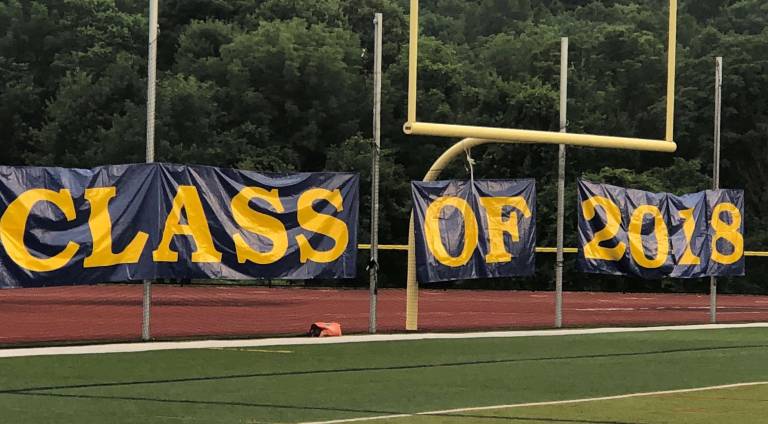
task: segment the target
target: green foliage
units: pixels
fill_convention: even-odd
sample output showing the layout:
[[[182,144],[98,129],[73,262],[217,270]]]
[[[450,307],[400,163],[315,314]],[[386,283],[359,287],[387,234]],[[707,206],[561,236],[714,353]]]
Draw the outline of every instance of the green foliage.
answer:
[[[395,152],[391,149],[382,148],[380,152],[379,166],[380,182],[379,207],[380,223],[379,230],[380,234],[395,239],[407,237],[407,228],[391,226],[403,217],[410,213],[410,199],[403,199],[400,193],[410,191],[410,183],[405,174],[404,167],[395,161]],[[372,140],[365,138],[358,134],[346,140],[341,145],[330,147],[325,168],[330,169],[360,173],[360,184],[362,193],[360,208],[360,234],[361,240],[370,240],[370,224],[371,190]]]
[[[699,160],[687,160],[676,157],[671,165],[663,167],[656,167],[640,173],[624,168],[611,168],[605,167],[596,173],[584,173],[582,178],[592,182],[597,182],[655,192],[669,192],[677,194],[690,193],[707,189],[711,187],[711,180],[700,172],[701,164]]]
[[[363,76],[359,64],[360,49],[358,37],[349,31],[329,27],[323,24],[309,25],[302,18],[286,21],[263,22],[255,31],[241,33],[229,44],[221,47],[221,60],[225,68],[223,79],[216,82],[222,87],[228,123],[234,127],[245,121],[265,130],[261,143],[287,145],[298,152],[302,169],[315,171],[321,164],[328,146],[339,142],[356,133],[361,120],[359,105],[367,101]]]
[[[434,159],[445,149],[448,141],[404,136],[401,128],[406,115],[408,2],[404,0],[161,0],[157,116],[157,159],[271,171],[368,170],[374,12],[384,13],[382,134],[383,138],[382,186],[386,212],[382,217],[382,241],[405,243],[410,192],[407,180],[421,178]],[[558,130],[559,37],[570,37],[568,131],[659,138],[664,133],[667,11],[666,0],[422,0],[418,115],[421,120],[549,130]],[[0,3],[0,150],[4,164],[78,166],[143,161],[145,132],[147,4],[141,0],[6,0]],[[754,250],[768,248],[768,143],[768,56],[768,5],[762,0],[687,1],[680,4],[675,135],[679,148],[675,155],[589,149],[568,149],[568,181],[580,176],[637,188],[680,193],[708,188],[711,171],[713,56],[724,56],[722,186],[746,189],[747,247]],[[505,145],[475,149],[476,175],[496,178],[533,177],[538,180],[540,241],[550,244],[554,239],[555,148]],[[575,221],[575,200],[569,183],[566,234]],[[456,162],[444,174],[466,178],[465,166]],[[364,177],[362,191],[366,200],[370,188]],[[534,284],[547,284],[547,270]],[[385,271],[399,276],[400,268]]]

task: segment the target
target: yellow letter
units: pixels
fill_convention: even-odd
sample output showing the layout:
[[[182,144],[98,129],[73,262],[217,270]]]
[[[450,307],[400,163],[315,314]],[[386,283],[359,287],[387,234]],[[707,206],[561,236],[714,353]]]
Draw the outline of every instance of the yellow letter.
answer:
[[[157,262],[178,262],[178,253],[170,249],[170,243],[175,235],[190,235],[194,241],[196,250],[191,255],[192,262],[220,262],[222,254],[216,250],[212,238],[196,187],[192,186],[179,186],[179,190],[173,201],[173,205],[166,221],[161,242],[158,247],[153,253],[153,259]],[[182,210],[186,211],[187,224],[181,224]]]
[[[679,211],[679,216],[684,219],[683,230],[687,245],[679,262],[680,265],[697,265],[701,263],[701,259],[692,252],[691,244],[692,238],[695,228],[695,222],[693,214],[694,210],[693,208]]]
[[[738,208],[733,203],[718,203],[712,211],[711,225],[715,233],[712,239],[711,246],[711,259],[722,264],[732,264],[738,261],[743,256],[744,248],[744,241],[743,236],[739,231],[742,217]],[[723,254],[717,248],[717,240],[724,239],[733,246],[733,252],[729,254]],[[732,216],[731,225],[723,221],[720,216],[722,212],[727,212]]]
[[[424,231],[425,240],[428,248],[434,257],[441,263],[447,266],[454,267],[462,266],[469,261],[478,243],[478,226],[476,217],[468,203],[460,197],[440,197],[429,205],[425,214]],[[451,206],[457,209],[461,213],[464,223],[464,234],[463,249],[459,255],[455,257],[451,256],[442,242],[440,230],[441,212],[447,206]],[[458,232],[458,228],[452,230]]]
[[[609,240],[615,237],[619,231],[621,220],[621,212],[618,206],[609,199],[601,196],[593,196],[582,202],[582,212],[585,219],[590,220],[594,218],[597,206],[602,207],[606,213],[606,218],[605,227],[601,230],[594,234],[594,238],[587,243],[583,248],[585,258],[590,259],[595,259],[617,261],[623,257],[627,246],[622,242],[617,243],[615,247],[609,248],[600,246],[599,243]]]
[[[304,235],[300,234],[296,236],[300,252],[300,260],[302,264],[310,260],[320,263],[326,263],[331,262],[339,258],[347,248],[349,240],[348,228],[346,224],[338,218],[316,212],[313,208],[314,201],[325,200],[335,207],[338,212],[343,211],[343,199],[338,189],[332,191],[319,188],[306,190],[298,199],[297,210],[298,222],[302,228],[328,237],[334,240],[334,247],[326,251],[315,250]]]
[[[669,254],[669,242],[668,231],[662,215],[658,207],[651,205],[641,205],[634,210],[630,221],[628,238],[630,243],[630,253],[635,262],[641,266],[647,268],[659,268],[665,263]],[[645,215],[652,215],[654,218],[654,233],[657,243],[656,256],[650,259],[646,258],[642,240],[642,228]]]
[[[91,255],[85,258],[83,266],[87,268],[106,266],[128,263],[137,263],[148,238],[148,234],[140,231],[122,252],[113,254],[112,245],[112,224],[108,206],[109,202],[116,194],[116,187],[104,187],[102,188],[90,188],[85,190],[85,198],[91,203],[91,211],[88,222],[93,241],[93,249]]]
[[[243,263],[247,260],[259,264],[269,264],[277,261],[285,255],[288,247],[288,236],[284,224],[279,220],[271,216],[255,211],[249,207],[250,199],[255,198],[263,199],[268,203],[279,213],[284,213],[284,208],[281,203],[277,188],[269,191],[263,188],[255,187],[245,187],[232,199],[231,206],[234,219],[240,227],[273,241],[271,250],[263,252],[255,250],[248,245],[241,234],[233,234],[238,262]]]
[[[511,212],[508,221],[503,221],[503,211],[505,206],[510,206],[520,211],[526,219],[531,216],[531,212],[524,197],[520,196],[514,197],[484,197],[480,198],[480,202],[485,210],[488,221],[488,235],[490,243],[490,249],[485,259],[487,263],[509,262],[513,256],[505,249],[504,238],[504,233],[509,233],[513,241],[517,242],[520,238],[518,224],[518,218],[516,213]]]
[[[32,208],[37,202],[46,201],[52,203],[62,211],[69,222],[76,218],[76,213],[69,189],[62,189],[58,192],[46,189],[33,189],[25,192],[9,204],[0,221],[0,240],[4,246],[10,258],[20,266],[31,271],[42,272],[53,271],[63,267],[73,258],[79,248],[78,244],[70,240],[61,252],[54,256],[47,258],[40,258],[32,255],[24,244],[24,237],[27,221]]]

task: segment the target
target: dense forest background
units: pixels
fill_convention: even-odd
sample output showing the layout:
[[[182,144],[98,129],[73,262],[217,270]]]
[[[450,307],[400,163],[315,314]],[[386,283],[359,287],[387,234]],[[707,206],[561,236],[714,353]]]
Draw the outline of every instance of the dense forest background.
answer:
[[[451,140],[404,136],[401,128],[406,116],[408,0],[160,0],[156,160],[268,171],[352,170],[362,173],[360,241],[368,241],[369,221],[373,13],[384,13],[382,140],[381,242],[406,243],[411,179],[419,179]],[[550,130],[558,129],[559,37],[570,37],[568,131],[656,138],[663,137],[666,67],[667,0],[421,0],[419,120]],[[7,165],[45,165],[84,167],[144,161],[147,39],[147,0],[1,0],[0,5],[0,163]],[[746,190],[746,250],[768,250],[768,77],[768,3],[763,0],[681,0],[678,25],[677,99],[675,137],[680,149],[674,154],[568,148],[566,244],[576,245],[575,178],[582,177],[640,189],[684,193],[710,188],[712,167],[714,56],[724,56],[721,186]],[[473,149],[476,178],[535,177],[538,183],[538,245],[554,245],[556,146],[502,146]],[[565,289],[707,291],[707,280],[648,281],[578,274],[568,261]],[[552,255],[539,255],[536,278],[451,283],[460,286],[543,289],[552,288]],[[721,279],[720,291],[749,293],[768,292],[768,259],[747,259],[747,278]],[[391,286],[404,286],[405,254],[382,252],[381,282]],[[459,161],[443,174],[447,178],[467,178],[466,164]],[[368,252],[360,251],[361,272]],[[366,284],[364,271],[359,280],[348,285]]]

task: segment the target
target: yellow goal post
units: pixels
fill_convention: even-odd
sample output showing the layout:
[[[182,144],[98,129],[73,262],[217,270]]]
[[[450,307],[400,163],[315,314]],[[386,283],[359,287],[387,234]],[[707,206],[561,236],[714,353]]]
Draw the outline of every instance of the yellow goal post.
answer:
[[[664,140],[585,134],[579,134],[532,130],[421,122],[417,121],[416,111],[417,101],[417,83],[419,27],[419,0],[410,0],[409,68],[408,73],[408,116],[403,128],[406,134],[462,138],[476,138],[513,141],[533,143],[561,144],[592,147],[667,152],[674,152],[677,147],[673,137],[674,119],[676,42],[677,0],[669,0],[669,23],[667,69],[666,120],[665,136]]]

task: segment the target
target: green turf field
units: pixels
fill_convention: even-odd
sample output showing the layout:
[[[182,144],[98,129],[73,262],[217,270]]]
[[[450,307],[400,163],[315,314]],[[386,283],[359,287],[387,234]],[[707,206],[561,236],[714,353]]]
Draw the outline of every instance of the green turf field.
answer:
[[[215,349],[0,359],[0,423],[244,423],[316,421],[536,402],[578,399],[768,380],[768,329],[730,329],[724,330],[654,332],[523,338],[408,341],[221,350]],[[768,390],[765,385],[731,389],[559,405],[467,411],[449,414],[390,419],[379,422],[478,422],[647,424],[652,423],[768,423]]]
[[[669,423],[682,424],[736,423],[768,423],[766,404],[768,400],[768,385],[764,384],[757,386],[727,388],[690,393],[668,394],[611,400],[582,402],[574,404],[501,408],[489,410],[472,410],[448,413],[441,413],[380,420],[374,422],[383,424],[414,423],[419,424],[444,423],[448,424],[505,422],[535,424],[572,423],[621,424]]]

